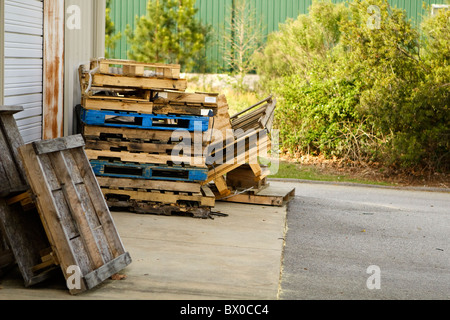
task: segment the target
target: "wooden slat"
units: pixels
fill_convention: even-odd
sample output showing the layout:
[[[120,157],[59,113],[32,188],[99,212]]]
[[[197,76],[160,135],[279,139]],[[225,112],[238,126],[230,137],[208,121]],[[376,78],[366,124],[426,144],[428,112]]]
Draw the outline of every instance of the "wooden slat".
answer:
[[[38,155],[55,152],[62,151],[75,148],[84,147],[85,143],[82,135],[77,135],[73,136],[70,136],[66,138],[59,138],[51,140],[45,140],[38,142],[33,143],[35,150]]]
[[[185,91],[187,87],[187,82],[183,79],[176,80],[168,79],[144,78],[146,77],[139,78],[135,77],[107,75],[101,74],[94,74],[92,84],[94,86],[126,87],[134,88],[147,89],[169,89],[174,90]]]
[[[76,223],[82,239],[88,252],[93,269],[97,269],[104,264],[104,262],[92,230],[90,226],[85,213],[86,209],[74,184],[68,168],[65,162],[65,160],[61,152],[55,152],[50,155],[52,163],[56,172],[58,172],[58,179],[60,180],[64,194],[73,217]]]
[[[42,178],[42,164],[35,152],[32,144],[23,146],[19,149],[30,184],[37,199],[37,204],[39,213],[51,245],[53,246],[64,275],[67,276],[66,271],[69,266],[77,265],[77,260],[74,252],[70,244],[70,239],[67,235],[66,231],[61,223],[61,218],[59,214],[59,210],[51,191],[52,190],[46,177]],[[81,283],[81,290],[71,290],[72,295],[86,290],[84,283]]]

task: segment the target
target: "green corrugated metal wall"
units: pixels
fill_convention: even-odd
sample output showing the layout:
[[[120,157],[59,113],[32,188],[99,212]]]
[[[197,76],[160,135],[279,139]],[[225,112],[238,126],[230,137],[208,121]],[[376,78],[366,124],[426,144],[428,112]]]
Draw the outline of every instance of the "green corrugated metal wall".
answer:
[[[256,7],[257,15],[262,17],[263,22],[266,34],[278,30],[279,23],[283,23],[289,18],[295,18],[300,14],[308,13],[308,8],[312,5],[312,0],[250,0],[252,4]],[[132,28],[135,24],[135,17],[145,15],[146,11],[147,0],[111,0],[111,18],[115,24],[116,31],[122,31],[122,38],[119,42],[114,52],[110,53],[112,58],[123,59],[127,59],[128,45],[123,31],[129,23]],[[197,15],[202,22],[211,25],[217,33],[223,32],[225,20],[230,17],[229,11],[233,0],[197,0],[196,5],[199,10]],[[412,20],[420,22],[422,17],[425,13],[423,8],[423,4],[444,4],[446,0],[389,0],[390,4],[396,7],[405,9]],[[220,71],[223,66],[221,60],[219,46],[213,44],[207,50],[207,56],[210,61],[215,61],[214,71]],[[335,3],[340,3],[347,0],[331,0]]]

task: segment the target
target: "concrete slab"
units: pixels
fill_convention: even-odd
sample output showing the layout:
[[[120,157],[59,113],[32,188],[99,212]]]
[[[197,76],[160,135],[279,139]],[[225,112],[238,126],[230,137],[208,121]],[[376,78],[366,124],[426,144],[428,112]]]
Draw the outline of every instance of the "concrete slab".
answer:
[[[183,217],[170,217],[117,212],[113,212],[115,223],[125,247],[129,252],[134,262],[121,272],[128,277],[124,280],[107,280],[98,287],[79,296],[71,296],[66,288],[62,272],[57,274],[52,280],[34,288],[24,288],[22,278],[16,269],[0,280],[0,300],[17,299],[23,300],[38,299],[52,300],[56,299],[69,300],[213,300],[275,300],[278,296],[281,261],[285,230],[286,208],[228,203],[218,203],[215,210],[230,215],[226,217],[217,217],[213,219],[201,220]]]

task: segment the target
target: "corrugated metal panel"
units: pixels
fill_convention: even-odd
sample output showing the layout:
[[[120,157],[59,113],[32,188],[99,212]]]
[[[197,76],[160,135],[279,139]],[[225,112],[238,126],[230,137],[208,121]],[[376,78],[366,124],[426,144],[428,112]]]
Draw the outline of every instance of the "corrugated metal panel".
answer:
[[[303,14],[307,13],[312,3],[312,0],[249,0],[252,4],[265,25],[265,35],[279,29],[279,24],[285,22],[289,18],[296,18],[299,14]],[[115,50],[111,53],[111,57],[121,59],[127,59],[127,52],[129,48],[126,37],[123,33],[128,23],[133,29],[135,25],[135,17],[145,15],[147,0],[111,0],[111,16],[112,20],[115,24],[116,30],[122,32],[122,38],[119,42]],[[197,17],[204,23],[210,24],[219,35],[218,43],[220,41],[220,34],[223,30],[226,19],[230,19],[229,8],[234,0],[197,0],[196,6],[199,10]],[[412,21],[420,23],[422,16],[426,13],[422,4],[444,4],[446,0],[389,0],[390,4],[395,7],[405,9]],[[220,55],[219,45],[216,43],[207,48],[207,56],[211,61],[215,61],[217,67],[224,67]],[[337,3],[346,2],[346,0],[332,0],[333,3]]]
[[[6,105],[19,105],[24,107],[25,111],[15,115],[19,129],[26,143],[42,139],[42,100],[43,80],[42,76],[43,62],[43,2],[40,0],[5,0],[4,17],[4,43],[4,96],[3,103]]]

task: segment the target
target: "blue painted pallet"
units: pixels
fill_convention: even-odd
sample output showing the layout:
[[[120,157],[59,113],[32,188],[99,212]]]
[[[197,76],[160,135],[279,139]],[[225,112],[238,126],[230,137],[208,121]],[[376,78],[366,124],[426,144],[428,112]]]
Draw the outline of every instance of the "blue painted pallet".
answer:
[[[91,160],[90,162],[96,176],[100,176],[120,178],[142,179],[151,180],[177,181],[192,182],[201,182],[207,180],[208,172],[208,168],[199,168],[171,166],[150,164],[134,164],[118,162],[112,162],[105,160]]]
[[[87,125],[96,126],[119,127],[140,129],[163,130],[171,130],[171,131],[180,129],[189,131],[190,132],[204,132],[208,130],[209,126],[209,117],[181,115],[166,115],[144,114],[111,111],[89,110],[82,108],[80,116],[81,120]],[[121,117],[119,121],[117,117]]]

